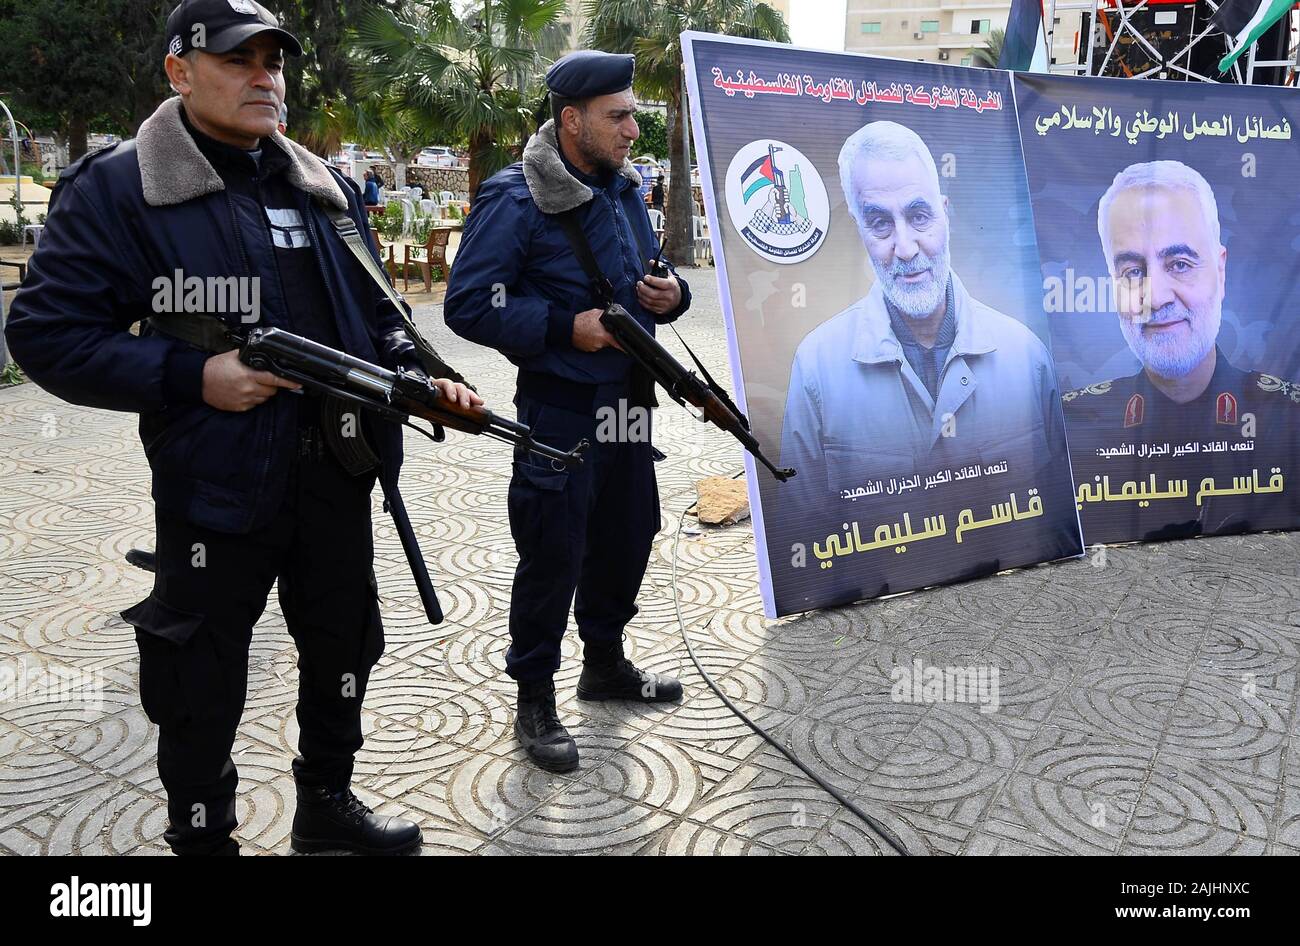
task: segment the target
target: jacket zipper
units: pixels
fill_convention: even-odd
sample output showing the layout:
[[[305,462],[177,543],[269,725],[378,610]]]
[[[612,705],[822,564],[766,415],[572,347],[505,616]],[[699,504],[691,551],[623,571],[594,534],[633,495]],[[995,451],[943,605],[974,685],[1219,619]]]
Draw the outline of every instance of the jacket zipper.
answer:
[[[272,416],[266,424],[267,429],[264,452],[265,460],[257,492],[259,496],[263,495],[269,476],[273,453],[275,421],[274,416],[275,407],[272,406]],[[225,195],[232,222],[234,235],[245,270],[249,278],[255,278],[240,231],[233,200],[228,189],[225,189]],[[258,188],[258,196],[260,205],[260,188]]]
[[[343,343],[343,333],[338,323],[337,314],[340,310],[339,305],[325,267],[319,234],[314,217],[311,199],[308,197],[304,215],[306,220],[314,257],[331,305],[330,315],[334,322],[339,335],[340,342]],[[365,324],[365,319],[363,314],[363,326],[369,335],[369,326]]]

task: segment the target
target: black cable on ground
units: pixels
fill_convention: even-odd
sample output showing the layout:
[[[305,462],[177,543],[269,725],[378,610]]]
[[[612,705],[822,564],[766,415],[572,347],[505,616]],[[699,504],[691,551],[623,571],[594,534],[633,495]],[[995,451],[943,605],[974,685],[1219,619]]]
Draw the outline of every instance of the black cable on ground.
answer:
[[[678,553],[686,511],[678,517],[672,560],[671,581],[677,620],[680,632],[691,660],[699,673],[706,683],[730,711],[843,806],[862,821],[900,855],[910,857],[910,853],[893,832],[826,781],[733,703],[705,670],[695,653],[681,611],[681,599],[677,586]]]

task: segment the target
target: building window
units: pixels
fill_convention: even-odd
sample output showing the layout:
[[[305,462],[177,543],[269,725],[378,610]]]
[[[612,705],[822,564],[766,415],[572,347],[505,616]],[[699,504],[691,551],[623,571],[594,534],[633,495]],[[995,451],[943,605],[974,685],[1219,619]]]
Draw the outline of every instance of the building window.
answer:
[[[861,32],[864,34],[879,34],[882,30],[882,26],[881,22],[862,22],[861,27]]]
[[[926,33],[935,33],[939,32],[939,21],[935,20],[921,20],[921,32]]]
[[[965,66],[972,66],[972,56],[966,56],[962,58],[960,65]]]
[[[973,32],[977,32],[982,35],[990,34],[991,22],[989,19],[983,19],[973,22],[973,27],[977,27],[977,30],[973,30]]]

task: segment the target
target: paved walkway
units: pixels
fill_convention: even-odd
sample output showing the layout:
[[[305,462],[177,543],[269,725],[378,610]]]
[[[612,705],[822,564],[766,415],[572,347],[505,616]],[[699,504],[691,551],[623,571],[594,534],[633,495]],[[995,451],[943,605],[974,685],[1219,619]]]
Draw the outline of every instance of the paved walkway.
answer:
[[[581,704],[573,696],[580,650],[570,633],[557,686],[584,761],[571,778],[543,773],[526,763],[510,732],[513,686],[502,670],[513,553],[506,517],[508,455],[499,444],[454,434],[440,447],[411,435],[403,485],[449,619],[437,629],[424,624],[392,526],[377,510],[377,563],[389,643],[366,700],[367,742],[357,764],[358,790],[382,810],[414,812],[424,826],[425,853],[879,853],[880,842],[728,713],[690,667],[678,636],[673,604],[679,598],[700,654],[732,698],[894,829],[911,851],[938,853],[1300,853],[1300,730],[1297,726],[1297,662],[1300,657],[1300,536],[1275,534],[1109,549],[1100,556],[778,622],[764,620],[757,595],[752,532],[743,526],[684,537],[678,591],[669,584],[674,530],[698,477],[740,470],[739,449],[669,406],[659,413],[664,524],[629,637],[636,661],[683,678],[688,692],[681,706],[650,709]],[[165,808],[154,764],[155,736],[138,705],[134,635],[116,613],[147,595],[151,579],[122,562],[127,548],[152,545],[147,471],[131,416],[71,409],[30,385],[0,391],[0,664],[102,673],[103,706],[0,703],[0,849],[23,853],[161,853]],[[255,635],[248,704],[235,752],[241,776],[239,837],[248,852],[286,853],[293,805],[295,654],[274,598]],[[975,705],[891,702],[890,669],[916,660],[932,666],[995,665],[1000,673],[1000,709],[986,714]],[[436,345],[500,408],[508,409],[512,376],[501,357],[454,339],[431,306],[420,315]],[[684,332],[710,364],[725,367],[725,342],[711,269],[693,278],[698,305]]]

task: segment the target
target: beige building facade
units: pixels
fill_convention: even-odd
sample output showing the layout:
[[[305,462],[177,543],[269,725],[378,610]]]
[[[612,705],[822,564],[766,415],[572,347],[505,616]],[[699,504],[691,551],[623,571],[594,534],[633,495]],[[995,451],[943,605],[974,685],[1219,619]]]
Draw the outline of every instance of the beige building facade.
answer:
[[[994,29],[1005,29],[1010,9],[1009,0],[847,0],[845,26],[845,49],[895,58],[966,65],[973,65],[972,50],[984,47]],[[1079,18],[1076,11],[1063,11],[1056,19],[1052,55],[1061,63],[1073,61]],[[1049,0],[1043,4],[1046,12],[1053,8]]]

